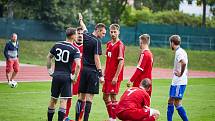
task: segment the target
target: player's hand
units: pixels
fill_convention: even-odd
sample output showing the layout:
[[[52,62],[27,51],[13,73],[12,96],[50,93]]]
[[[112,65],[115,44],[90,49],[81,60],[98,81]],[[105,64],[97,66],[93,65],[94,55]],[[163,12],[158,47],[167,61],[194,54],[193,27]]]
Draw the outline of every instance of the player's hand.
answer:
[[[130,80],[127,82],[127,87],[131,87],[132,83]]]
[[[150,108],[150,116],[159,116],[160,114],[161,113],[157,110],[152,108]]]
[[[182,76],[180,72],[178,71],[174,71],[174,74],[179,77],[181,77]]]
[[[103,85],[104,83],[104,77],[103,76],[99,78],[100,83]]]
[[[81,13],[78,13],[79,19],[79,21],[83,20],[83,17]]]
[[[114,85],[117,83],[118,78],[116,77],[114,77],[111,84]]]
[[[76,75],[72,75],[71,73],[71,77],[72,83],[76,83],[77,81],[77,76]]]
[[[52,77],[54,72],[53,71],[51,68],[47,70],[49,71],[48,72],[49,76],[51,76]]]

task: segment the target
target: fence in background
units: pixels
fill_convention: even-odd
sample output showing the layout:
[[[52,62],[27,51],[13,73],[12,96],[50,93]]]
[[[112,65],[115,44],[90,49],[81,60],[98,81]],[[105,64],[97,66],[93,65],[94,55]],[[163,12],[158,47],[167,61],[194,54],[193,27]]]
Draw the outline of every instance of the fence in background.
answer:
[[[179,25],[160,25],[150,24],[138,23],[136,26],[132,27],[121,26],[120,38],[124,43],[128,45],[133,44],[138,45],[139,37],[141,34],[146,33],[150,34],[151,38],[151,46],[154,47],[168,47],[169,43],[168,38],[173,34],[178,34],[181,36],[182,40],[182,46],[185,48],[199,50],[215,50],[215,29],[209,28],[187,27]],[[7,38],[11,35],[10,34],[14,32],[18,33],[19,39],[36,40],[47,40],[60,41],[65,39],[65,34],[64,32],[55,30],[53,27],[47,24],[43,23],[39,21],[27,20],[15,20],[3,18],[0,18],[0,38]],[[110,40],[109,32],[108,30],[106,35],[107,35],[103,40],[104,43]],[[88,28],[91,33],[94,29],[94,25],[90,25],[86,28]]]

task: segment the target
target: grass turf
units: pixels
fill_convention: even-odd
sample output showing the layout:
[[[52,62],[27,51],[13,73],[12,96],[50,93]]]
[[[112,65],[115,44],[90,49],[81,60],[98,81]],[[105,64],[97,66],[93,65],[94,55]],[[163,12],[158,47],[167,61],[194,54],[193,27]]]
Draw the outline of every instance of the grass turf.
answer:
[[[18,88],[10,88],[7,84],[3,83],[0,84],[0,121],[46,121],[46,115],[48,102],[50,98],[50,82],[33,82],[31,83],[19,83]],[[187,112],[190,121],[214,121],[215,117],[215,104],[214,106],[215,98],[215,87],[214,89],[215,83],[214,78],[210,78],[206,79],[189,79],[188,86],[187,86],[183,101],[183,105]],[[154,79],[153,82],[152,105],[152,107],[160,110],[161,114],[159,121],[166,121],[166,111],[168,95],[169,87],[171,80],[161,79]],[[103,121],[107,119],[107,115],[106,110],[104,103],[102,99],[102,94],[100,89],[100,94],[95,96],[94,99],[89,121]],[[120,94],[119,92],[118,100],[122,93],[126,88],[126,82],[124,81],[121,85]],[[77,99],[75,95],[73,98],[73,104],[71,110],[72,116],[74,119],[74,111],[75,103]],[[182,121],[178,115],[175,109],[174,117],[174,121]],[[55,113],[54,121],[58,120],[57,119],[57,113]]]
[[[50,49],[54,44],[56,42],[44,41],[31,41],[21,40],[19,41],[20,45],[20,50],[19,54],[20,62],[22,63],[31,64],[42,65],[46,65],[46,57]],[[189,61],[189,63],[188,68],[192,70],[197,70],[214,71],[215,73],[215,51],[197,51],[187,50]],[[151,48],[152,51],[154,56],[154,67],[167,68],[172,68],[174,56],[174,52],[172,52],[170,48]],[[139,47],[137,46],[126,46],[125,59],[125,66],[136,66],[139,56]],[[0,39],[0,60],[5,60],[3,52],[6,40]],[[101,60],[103,66],[105,61],[105,56],[103,55],[102,54]],[[103,54],[105,53],[105,45],[103,45]]]

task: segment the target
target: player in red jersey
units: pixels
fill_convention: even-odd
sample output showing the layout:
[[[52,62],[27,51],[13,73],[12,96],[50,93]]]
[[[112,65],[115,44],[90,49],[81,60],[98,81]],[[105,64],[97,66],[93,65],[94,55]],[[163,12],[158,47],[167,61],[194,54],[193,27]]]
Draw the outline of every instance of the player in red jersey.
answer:
[[[109,121],[116,121],[115,108],[117,103],[116,96],[118,94],[121,81],[123,80],[124,61],[124,55],[125,47],[121,40],[119,38],[119,33],[120,35],[119,29],[120,31],[120,26],[117,24],[111,24],[109,30],[110,28],[110,33],[111,39],[108,43],[107,41],[106,58],[106,64],[105,68],[104,75],[105,82],[103,86],[103,99],[106,105],[108,114],[109,116]]]
[[[150,108],[150,97],[148,93],[146,91],[150,89],[151,84],[151,80],[147,78],[146,78],[142,80],[139,87],[132,87],[126,90],[122,96],[116,108],[116,114],[119,119],[123,121],[154,121],[158,119],[160,114],[161,113],[157,110]]]
[[[127,83],[127,85],[129,88],[132,82],[134,87],[138,87],[142,79],[143,80],[145,78],[150,78],[148,79],[152,80],[152,74],[153,60],[153,56],[150,50],[149,51],[150,37],[148,34],[144,34],[139,37],[140,39],[140,55],[138,64],[135,72],[131,78]],[[152,88],[152,86],[149,87],[151,88],[147,91],[149,95],[150,96],[151,96]]]
[[[80,27],[78,27],[77,30],[77,39],[71,44],[73,45],[80,51],[81,65],[81,70],[82,68],[82,62],[83,64],[82,60],[83,46],[83,29]],[[80,72],[77,79],[77,82],[75,83],[73,83],[72,90],[72,94],[74,95],[78,95],[78,90],[80,79]],[[65,121],[68,120],[70,119],[68,117],[72,102],[72,100],[70,97],[67,101],[67,104],[65,117]],[[72,65],[72,75],[75,71],[76,64],[74,62]]]

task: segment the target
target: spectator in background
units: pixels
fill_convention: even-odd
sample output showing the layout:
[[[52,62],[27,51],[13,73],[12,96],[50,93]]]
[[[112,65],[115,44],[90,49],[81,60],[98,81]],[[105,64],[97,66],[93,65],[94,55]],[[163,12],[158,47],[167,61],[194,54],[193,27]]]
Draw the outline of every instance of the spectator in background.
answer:
[[[11,38],[6,44],[4,51],[4,55],[6,59],[6,77],[9,85],[12,81],[14,81],[14,79],[16,76],[19,70],[19,61],[18,56],[19,44],[17,40],[17,34],[15,33],[14,32],[11,36]]]

